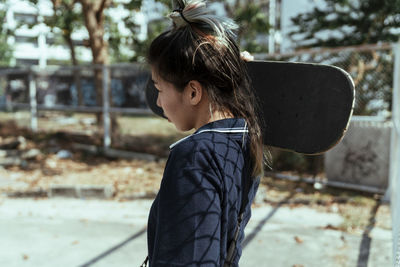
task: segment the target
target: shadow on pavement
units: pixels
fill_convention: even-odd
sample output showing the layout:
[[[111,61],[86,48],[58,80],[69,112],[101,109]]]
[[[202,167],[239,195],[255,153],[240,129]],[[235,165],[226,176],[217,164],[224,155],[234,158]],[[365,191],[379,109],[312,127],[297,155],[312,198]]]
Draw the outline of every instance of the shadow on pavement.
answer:
[[[242,249],[244,249],[256,236],[261,230],[262,228],[271,217],[272,219],[272,217],[281,206],[289,201],[295,194],[293,191],[292,193],[283,200],[279,202],[275,208],[263,219],[262,219],[252,232],[248,235],[247,235],[242,244]]]
[[[141,230],[124,241],[117,245],[111,248],[92,259],[86,263],[85,262],[82,266],[81,264],[80,267],[85,267],[90,266],[95,263],[109,255],[125,245],[131,241],[145,233],[146,233],[147,229],[147,227],[146,227]]]
[[[376,217],[377,211],[381,205],[381,201],[377,200],[375,205],[371,210],[369,221],[369,222],[363,233],[362,238],[360,245],[358,259],[357,263],[357,267],[367,267],[368,265],[370,251],[371,245],[371,239],[370,234],[375,225],[376,221]]]

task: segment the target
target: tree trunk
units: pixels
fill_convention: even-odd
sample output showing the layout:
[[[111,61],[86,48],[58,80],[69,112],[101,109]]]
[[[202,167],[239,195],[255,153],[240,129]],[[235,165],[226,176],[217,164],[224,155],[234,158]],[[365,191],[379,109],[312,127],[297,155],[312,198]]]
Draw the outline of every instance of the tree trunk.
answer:
[[[74,67],[73,72],[74,84],[75,84],[78,96],[78,106],[84,105],[83,104],[83,96],[82,92],[80,74],[80,70],[76,67],[78,67],[78,62],[76,56],[75,50],[75,46],[71,37],[71,34],[67,34],[69,35],[65,35],[64,38],[68,45],[70,50],[72,63]]]
[[[104,23],[105,19],[104,14],[104,10],[111,4],[112,0],[103,0],[99,1],[87,0],[78,0],[82,5],[84,14],[85,24],[89,34],[89,43],[93,57],[93,63],[96,67],[94,73],[96,92],[96,102],[98,106],[103,106],[103,75],[101,66],[108,64],[108,44],[106,40],[104,40]],[[111,123],[113,132],[117,130],[118,125],[117,124],[116,118],[113,114],[111,117]],[[101,126],[103,122],[102,117],[102,113],[98,113],[96,117],[98,125]],[[108,95],[111,103],[110,85],[108,83]]]

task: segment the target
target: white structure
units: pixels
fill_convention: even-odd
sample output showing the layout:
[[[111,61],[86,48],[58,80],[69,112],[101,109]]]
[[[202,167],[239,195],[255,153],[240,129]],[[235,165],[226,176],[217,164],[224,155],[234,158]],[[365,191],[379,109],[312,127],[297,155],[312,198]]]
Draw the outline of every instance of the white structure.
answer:
[[[54,40],[54,34],[48,26],[43,23],[44,18],[53,15],[52,5],[50,0],[40,0],[38,5],[34,5],[28,1],[20,0],[9,0],[4,4],[7,11],[6,22],[8,28],[15,31],[15,37],[9,37],[8,41],[14,50],[14,57],[11,65],[38,65],[43,68],[47,65],[49,60],[58,61],[70,61],[70,50],[64,45],[57,45],[53,44]],[[84,61],[91,61],[91,53],[89,49],[77,44],[76,50],[79,60]],[[73,38],[78,44],[80,40],[87,38],[87,31],[83,29],[73,36]],[[37,23],[32,29],[26,26],[20,27],[17,26],[22,23]]]
[[[14,56],[12,65],[38,65],[45,68],[50,62],[70,61],[70,49],[64,44],[57,44],[53,41],[57,38],[57,32],[52,33],[49,27],[43,23],[45,17],[53,16],[54,12],[50,0],[39,0],[39,4],[35,5],[26,0],[7,0],[4,6],[0,8],[7,10],[6,23],[8,29],[15,30],[15,37],[9,37],[8,42],[14,49]],[[112,9],[105,11],[118,23],[118,29],[121,35],[127,35],[132,34],[125,26],[122,19],[129,17],[140,25],[137,31],[141,39],[145,39],[147,35],[147,24],[151,21],[160,18],[164,7],[161,3],[157,3],[153,0],[145,0],[140,12],[130,12],[119,5]],[[75,43],[76,54],[79,61],[90,62],[92,58],[91,50],[83,45],[83,40],[88,39],[87,29],[83,27],[72,34],[72,38]],[[134,52],[127,47],[122,47],[120,53],[132,56]],[[32,29],[26,26],[20,27],[17,26],[22,23],[36,24]],[[120,4],[128,1],[120,0]],[[80,4],[75,7],[80,8]]]

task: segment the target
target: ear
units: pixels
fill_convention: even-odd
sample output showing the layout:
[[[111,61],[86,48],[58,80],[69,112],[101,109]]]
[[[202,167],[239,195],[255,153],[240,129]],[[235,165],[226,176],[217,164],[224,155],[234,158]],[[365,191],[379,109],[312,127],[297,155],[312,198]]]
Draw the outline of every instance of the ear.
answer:
[[[202,99],[204,95],[203,87],[202,87],[201,83],[196,80],[191,80],[187,85],[185,88],[185,92],[186,98],[192,106],[199,104]]]

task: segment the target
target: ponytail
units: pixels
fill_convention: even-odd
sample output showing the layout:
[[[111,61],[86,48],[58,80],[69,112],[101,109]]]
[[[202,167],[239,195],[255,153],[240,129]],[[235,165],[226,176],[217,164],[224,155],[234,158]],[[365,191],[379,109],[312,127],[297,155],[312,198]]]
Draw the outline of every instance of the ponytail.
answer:
[[[205,0],[176,0],[173,13],[168,14],[173,23],[171,28],[160,35],[152,42],[148,55],[148,62],[163,79],[173,84],[178,90],[182,91],[189,80],[198,80],[207,91],[213,110],[230,113],[235,117],[245,118],[248,126],[250,141],[250,152],[253,165],[253,176],[261,175],[263,171],[263,148],[260,124],[257,114],[255,97],[248,76],[245,62],[241,58],[239,48],[235,41],[235,30],[239,27],[230,19],[215,15],[206,5]]]

